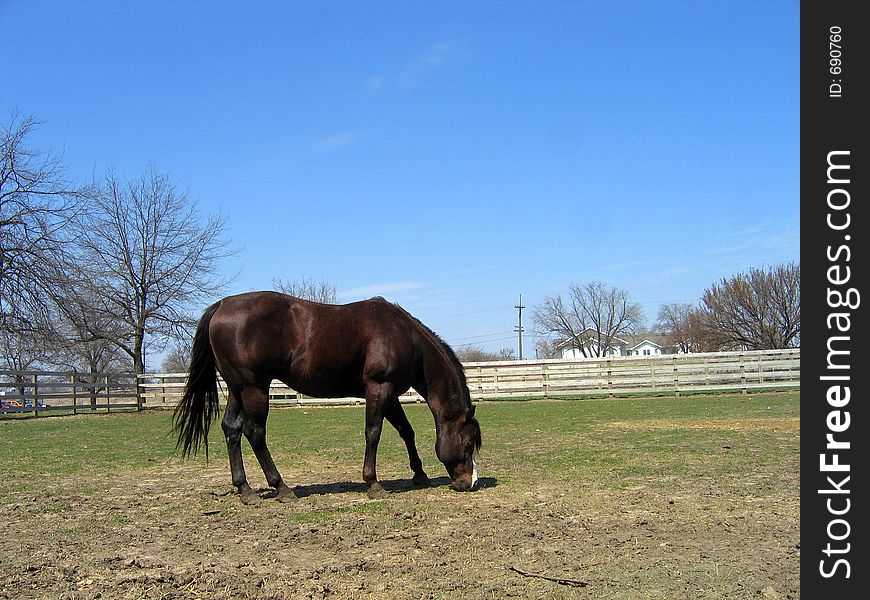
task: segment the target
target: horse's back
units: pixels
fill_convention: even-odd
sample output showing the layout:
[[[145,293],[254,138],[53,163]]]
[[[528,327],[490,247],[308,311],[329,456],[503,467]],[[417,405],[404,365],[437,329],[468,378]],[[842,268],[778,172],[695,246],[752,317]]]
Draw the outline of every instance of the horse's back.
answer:
[[[225,298],[212,318],[210,334],[218,365],[224,377],[237,382],[266,384],[273,379],[280,379],[299,392],[314,396],[364,396],[366,378],[397,378],[399,386],[412,385],[417,359],[415,329],[404,311],[380,298],[343,305],[330,305],[307,301],[275,292],[252,292]]]

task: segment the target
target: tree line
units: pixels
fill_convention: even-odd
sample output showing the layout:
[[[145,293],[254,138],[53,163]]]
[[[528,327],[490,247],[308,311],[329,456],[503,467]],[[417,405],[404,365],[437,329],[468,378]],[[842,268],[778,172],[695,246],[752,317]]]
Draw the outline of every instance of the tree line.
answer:
[[[146,350],[161,351],[175,340],[185,339],[194,322],[193,311],[214,298],[229,281],[220,268],[220,260],[231,254],[223,215],[203,215],[188,194],[177,189],[169,175],[147,166],[139,177],[124,178],[109,169],[101,179],[82,184],[72,184],[59,157],[32,149],[27,141],[40,123],[33,118],[14,116],[0,127],[0,311],[0,369],[21,370],[50,367],[90,372],[121,370],[144,373]]]
[[[535,326],[542,337],[538,342],[538,356],[555,358],[565,346],[577,349],[583,356],[603,356],[615,349],[622,338],[649,335],[660,340],[665,352],[676,353],[793,348],[800,346],[800,263],[787,263],[765,269],[753,268],[715,282],[706,289],[698,303],[667,303],[660,307],[655,324],[651,330],[646,330],[644,313],[640,305],[631,301],[628,291],[597,282],[570,285],[568,294],[549,297],[534,310]]]

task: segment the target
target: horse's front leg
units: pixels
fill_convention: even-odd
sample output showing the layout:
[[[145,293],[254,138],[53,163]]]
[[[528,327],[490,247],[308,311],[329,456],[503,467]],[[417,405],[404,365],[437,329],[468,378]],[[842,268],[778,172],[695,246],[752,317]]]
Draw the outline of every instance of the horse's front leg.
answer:
[[[410,467],[414,474],[413,479],[413,483],[419,487],[429,487],[431,484],[429,478],[423,469],[421,460],[415,445],[415,435],[412,427],[402,407],[398,397],[393,397],[390,401],[385,412],[385,416],[390,423],[397,431],[404,442],[409,456]]]
[[[372,384],[367,385],[366,397],[365,454],[363,469],[363,479],[368,486],[367,495],[373,499],[381,499],[387,497],[387,493],[377,479],[376,466],[376,460],[377,450],[382,430],[385,407],[392,386],[388,384]]]

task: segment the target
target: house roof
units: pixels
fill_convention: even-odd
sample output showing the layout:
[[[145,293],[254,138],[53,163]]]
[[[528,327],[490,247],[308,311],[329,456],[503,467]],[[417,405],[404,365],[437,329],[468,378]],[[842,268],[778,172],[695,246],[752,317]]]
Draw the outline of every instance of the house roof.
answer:
[[[634,350],[645,344],[648,344],[662,350],[663,346],[657,343],[647,339],[643,339],[643,340],[635,344],[629,348],[629,351]]]
[[[629,342],[621,338],[612,335],[611,340],[612,345],[623,346],[627,345]],[[560,340],[556,340],[555,343],[556,347],[561,349],[562,348],[569,345],[572,341],[571,339],[562,339]],[[593,327],[588,327],[581,332],[582,335],[590,331],[593,335],[598,333]]]

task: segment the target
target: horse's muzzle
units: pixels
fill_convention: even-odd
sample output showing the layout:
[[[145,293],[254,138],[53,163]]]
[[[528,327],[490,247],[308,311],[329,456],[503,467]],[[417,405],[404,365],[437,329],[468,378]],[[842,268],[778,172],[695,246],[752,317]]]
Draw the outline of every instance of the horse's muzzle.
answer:
[[[474,491],[478,488],[477,481],[473,480],[471,476],[467,474],[467,476],[460,477],[451,481],[450,487],[455,491],[463,492]]]
[[[450,475],[452,480],[450,486],[454,491],[473,491],[477,489],[479,481],[477,465],[477,453],[476,449],[471,458],[471,472],[465,471],[462,467],[458,468],[448,469]],[[467,469],[467,465],[464,467]]]

